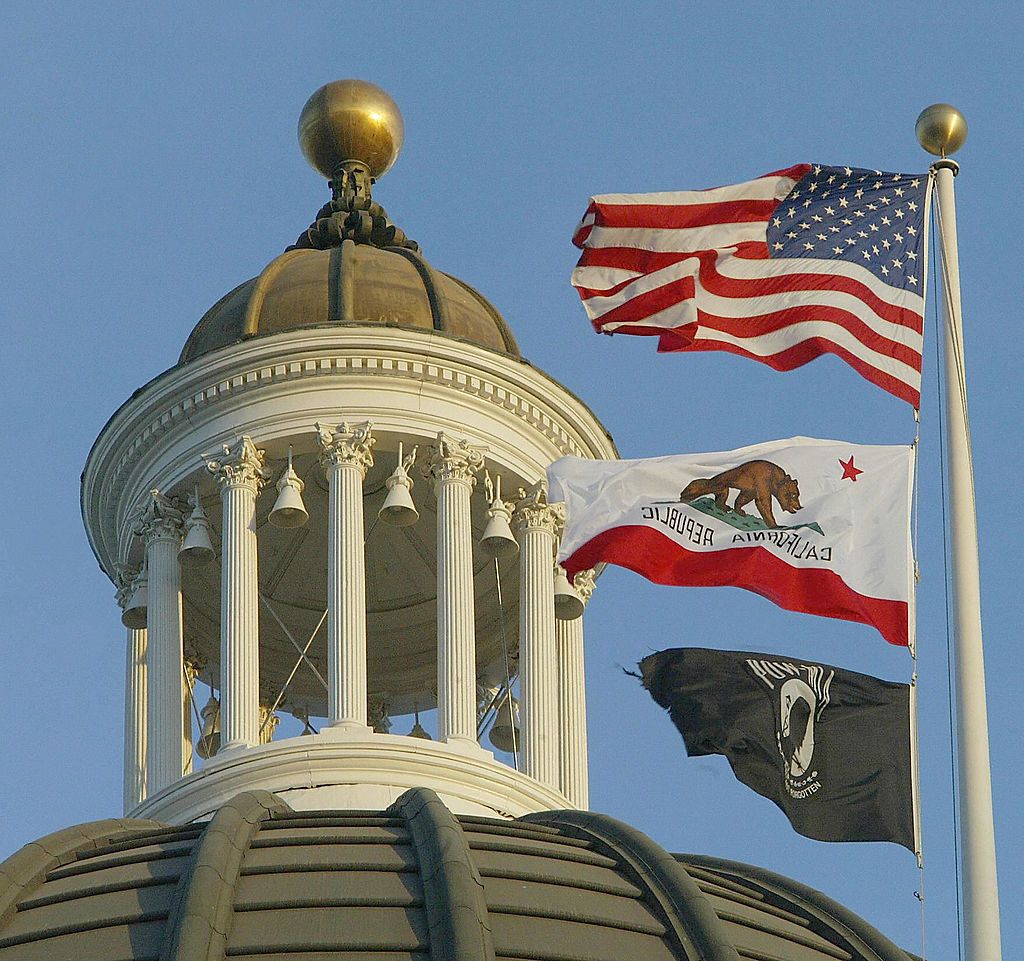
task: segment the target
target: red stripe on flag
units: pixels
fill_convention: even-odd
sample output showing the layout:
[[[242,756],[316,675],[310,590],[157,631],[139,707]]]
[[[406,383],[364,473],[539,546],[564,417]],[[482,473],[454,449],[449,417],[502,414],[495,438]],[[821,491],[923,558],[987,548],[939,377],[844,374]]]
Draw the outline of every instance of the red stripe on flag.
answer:
[[[813,337],[773,355],[761,356],[745,350],[741,346],[728,342],[721,342],[707,337],[695,338],[697,324],[690,324],[671,330],[657,331],[653,328],[623,328],[615,333],[656,333],[660,335],[658,352],[724,351],[755,360],[781,372],[790,371],[807,363],[824,354],[832,354],[843,360],[870,382],[918,408],[921,392],[901,380],[865,362],[842,347],[823,337]],[[919,356],[915,368],[920,372],[921,366]]]
[[[907,647],[909,608],[907,602],[867,597],[854,591],[833,571],[793,567],[759,545],[705,553],[690,552],[660,532],[643,526],[627,525],[602,532],[575,551],[562,565],[570,577],[601,562],[611,563],[627,568],[656,583],[677,586],[734,586],[759,594],[783,609],[867,624],[876,628],[889,643]]]
[[[907,327],[919,334],[923,331],[923,316],[914,311],[888,303],[880,298],[864,283],[842,275],[801,272],[797,269],[780,275],[749,279],[738,279],[725,276],[718,272],[716,264],[718,257],[715,251],[704,251],[700,256],[700,278],[702,286],[710,293],[734,299],[752,298],[768,295],[816,290],[843,292],[855,297],[867,306],[878,316],[892,323]],[[794,259],[789,263],[797,264],[798,260]]]
[[[701,324],[712,330],[744,338],[753,338],[783,330],[795,324],[805,322],[833,324],[846,330],[861,343],[876,353],[895,359],[920,372],[922,364],[921,352],[906,344],[892,340],[875,331],[856,315],[837,307],[817,305],[808,305],[788,308],[783,310],[756,316],[737,318],[725,318],[706,313],[698,308],[698,317]],[[823,326],[821,338],[827,341],[829,333]],[[713,334],[706,339],[714,339]]]
[[[596,225],[601,227],[624,228],[677,229],[732,223],[767,222],[779,204],[778,200],[758,200],[751,199],[702,204],[607,204],[595,201],[591,208],[597,212]]]
[[[649,274],[685,259],[699,255],[703,251],[650,251],[638,248],[622,247],[609,247],[591,248],[587,247],[582,252],[576,267],[607,267],[633,271],[639,274]],[[770,259],[767,243],[759,241],[745,241],[730,247],[735,256],[745,259]]]
[[[862,344],[879,354],[895,359],[920,372],[922,367],[922,353],[909,345],[884,337],[854,314],[836,307],[817,305],[803,305],[761,315],[735,318],[719,317],[699,309],[697,314],[700,324],[712,330],[743,338],[752,338],[770,334],[802,322],[831,323],[846,330]],[[661,311],[694,298],[695,289],[692,278],[685,277],[633,298],[593,321],[596,330],[600,330],[612,324],[642,321]],[[825,333],[820,338],[808,338],[809,342],[829,343]],[[701,339],[717,346],[721,343],[710,335]],[[660,346],[659,352],[673,352],[672,347]],[[665,328],[652,327],[646,331],[657,329],[659,335],[667,332]],[[791,370],[800,363],[775,369]],[[808,361],[822,352],[818,350],[808,356]],[[844,351],[844,359],[854,356]],[[764,362],[774,364],[769,356]],[[678,349],[691,349],[689,345]]]
[[[694,298],[695,282],[693,276],[685,276],[646,293],[635,296],[619,306],[595,319],[594,324],[596,329],[600,330],[610,324],[627,322],[646,319],[661,311]]]
[[[763,179],[769,177],[786,177],[791,179],[795,182],[801,180],[811,169],[812,165],[808,163],[799,164],[763,175],[759,179]]]

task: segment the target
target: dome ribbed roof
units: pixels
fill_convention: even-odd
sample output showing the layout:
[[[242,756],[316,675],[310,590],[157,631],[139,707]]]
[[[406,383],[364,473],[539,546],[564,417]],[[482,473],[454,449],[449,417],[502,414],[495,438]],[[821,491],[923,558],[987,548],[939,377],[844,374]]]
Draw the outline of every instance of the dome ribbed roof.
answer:
[[[264,961],[495,961],[514,958],[536,961],[736,961],[740,958],[906,961],[909,957],[854,915],[812,890],[765,871],[715,859],[670,855],[639,832],[605,816],[556,810],[510,821],[453,815],[431,790],[410,789],[384,812],[294,811],[271,793],[249,792],[224,805],[209,822],[174,827],[130,819],[93,822],[34,841],[0,866],[0,961],[39,961],[56,958],[175,961],[239,958]]]
[[[186,342],[178,363],[185,363],[211,351],[248,338],[290,330],[339,324],[384,325],[440,332],[518,357],[522,355],[505,319],[485,297],[463,281],[433,269],[418,251],[405,247],[379,247],[347,240],[329,249],[292,248],[275,259],[257,276],[224,295],[200,320]]]

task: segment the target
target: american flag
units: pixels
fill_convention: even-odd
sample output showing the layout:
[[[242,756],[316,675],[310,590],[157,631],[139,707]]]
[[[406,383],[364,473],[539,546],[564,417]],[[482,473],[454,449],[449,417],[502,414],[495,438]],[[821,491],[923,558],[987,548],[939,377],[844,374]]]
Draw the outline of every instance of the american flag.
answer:
[[[755,359],[778,370],[791,370],[824,353],[835,354],[876,385],[917,407],[920,395],[925,256],[924,233],[928,175],[892,173],[857,168],[802,164],[740,184],[699,191],[594,196],[572,240],[583,252],[572,279],[597,332],[658,335],[660,351],[724,350]]]

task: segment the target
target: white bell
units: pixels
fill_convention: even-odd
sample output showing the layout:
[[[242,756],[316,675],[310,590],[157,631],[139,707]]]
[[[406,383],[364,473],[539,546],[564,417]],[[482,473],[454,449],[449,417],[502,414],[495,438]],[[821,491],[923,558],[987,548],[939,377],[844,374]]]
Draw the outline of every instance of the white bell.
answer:
[[[200,502],[198,486],[192,499],[194,507],[186,523],[185,536],[178,553],[178,559],[181,564],[188,567],[198,567],[209,563],[214,559],[215,553],[210,535],[210,524]]]
[[[292,467],[292,449],[289,447],[288,467],[277,483],[278,496],[268,518],[271,524],[279,528],[288,529],[301,527],[307,522],[309,515],[304,505],[301,494],[305,486]]]
[[[508,692],[503,699],[489,733],[489,739],[493,746],[506,753],[513,753],[517,751],[520,745],[519,707],[517,699]]]
[[[220,705],[216,698],[212,695],[201,712],[202,728],[196,747],[196,753],[200,758],[208,759],[214,756],[220,749],[221,740],[220,729]]]
[[[123,610],[121,620],[124,626],[133,630],[143,630],[147,628],[148,588],[148,578],[144,569],[139,574],[135,580],[130,598]]]
[[[584,602],[578,593],[569,582],[565,570],[560,566],[556,566],[554,578],[554,598],[555,616],[561,620],[575,620],[582,616],[584,609]]]
[[[408,468],[415,457],[416,447],[410,456],[410,464],[406,464],[403,457],[403,445],[400,441],[398,453],[398,465],[386,482],[388,493],[385,500],[378,513],[380,519],[396,527],[404,527],[414,524],[420,516],[411,497],[412,480],[408,473]]]
[[[418,520],[419,515],[411,497],[409,486],[397,481],[394,474],[387,481],[389,492],[383,504],[378,513],[379,518],[394,526],[403,527],[413,524]]]
[[[490,557],[500,557],[511,556],[518,552],[519,546],[512,532],[510,525],[511,512],[496,507],[491,510],[489,519],[480,543],[481,550]]]
[[[501,477],[497,477],[496,493],[492,489],[489,474],[486,479],[489,494],[493,493],[488,510],[488,521],[480,542],[481,549],[487,556],[496,558],[515,555],[520,547],[511,530],[510,521],[514,508],[501,500],[500,491]]]

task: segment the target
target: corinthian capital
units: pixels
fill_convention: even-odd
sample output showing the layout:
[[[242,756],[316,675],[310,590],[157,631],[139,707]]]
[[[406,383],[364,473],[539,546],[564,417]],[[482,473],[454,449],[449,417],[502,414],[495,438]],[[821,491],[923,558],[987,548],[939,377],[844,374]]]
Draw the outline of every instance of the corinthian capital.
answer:
[[[116,601],[119,607],[123,610],[131,598],[137,585],[137,579],[140,572],[138,567],[119,561],[115,566]]]
[[[154,489],[149,492],[145,501],[134,518],[133,533],[143,538],[144,542],[148,544],[152,541],[162,538],[180,538],[182,529],[183,513],[173,501]]]
[[[206,465],[209,472],[215,476],[221,488],[244,486],[258,492],[270,478],[270,473],[265,467],[265,452],[257,448],[250,436],[243,436],[233,445],[224,445],[222,458],[208,460]]]
[[[372,447],[377,443],[371,432],[372,423],[368,421],[361,424],[342,423],[336,428],[328,428],[317,421],[316,428],[321,451],[320,462],[326,472],[330,466],[340,465],[357,467],[363,476],[373,464]]]
[[[470,445],[464,438],[454,438],[439,431],[435,445],[429,449],[429,458],[423,469],[424,476],[434,481],[435,485],[444,480],[460,480],[475,486],[475,476],[484,464],[484,449]]]
[[[544,530],[557,535],[565,521],[565,504],[560,502],[552,504],[548,501],[546,483],[539,481],[528,490],[520,488],[516,511],[517,529],[521,531],[532,530]]]
[[[589,601],[596,587],[596,571],[592,568],[586,570],[578,571],[572,581],[572,585],[585,604]]]

